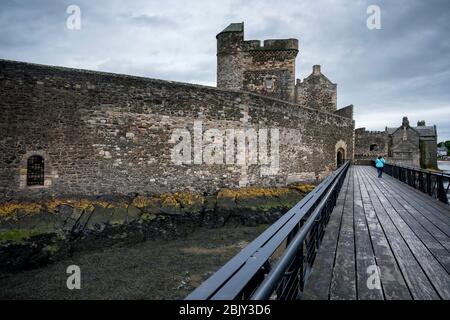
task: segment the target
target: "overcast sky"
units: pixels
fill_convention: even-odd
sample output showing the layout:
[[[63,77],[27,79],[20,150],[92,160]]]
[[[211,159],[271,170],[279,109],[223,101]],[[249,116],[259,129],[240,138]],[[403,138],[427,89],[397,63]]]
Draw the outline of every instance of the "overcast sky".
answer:
[[[224,1],[202,0],[184,0],[154,1],[150,0],[58,1],[22,1],[0,0],[0,58],[38,63],[128,74],[215,86],[216,76],[216,34],[232,22],[245,22],[245,39],[299,38],[300,52],[297,58],[297,78],[304,78],[309,75],[313,64],[322,64],[322,72],[332,81],[338,84],[338,107],[354,104],[356,126],[374,130],[383,130],[385,126],[399,126],[404,115],[408,116],[412,125],[423,119],[430,125],[437,124],[439,140],[450,140],[450,0],[391,0],[387,1],[345,0],[230,0]],[[373,3],[381,8],[381,30],[369,30],[366,25],[367,7]],[[66,27],[67,7],[74,4],[81,8],[81,30],[70,30]]]

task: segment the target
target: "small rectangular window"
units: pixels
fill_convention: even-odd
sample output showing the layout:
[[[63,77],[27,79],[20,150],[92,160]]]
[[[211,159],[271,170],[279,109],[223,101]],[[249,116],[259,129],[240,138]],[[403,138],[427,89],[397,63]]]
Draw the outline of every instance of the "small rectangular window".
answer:
[[[30,186],[40,185],[44,185],[44,158],[38,155],[32,155],[34,156],[29,157],[27,161],[27,185]]]
[[[265,86],[266,90],[267,90],[271,91],[273,88],[273,80],[272,78],[268,78],[266,79],[265,80]]]

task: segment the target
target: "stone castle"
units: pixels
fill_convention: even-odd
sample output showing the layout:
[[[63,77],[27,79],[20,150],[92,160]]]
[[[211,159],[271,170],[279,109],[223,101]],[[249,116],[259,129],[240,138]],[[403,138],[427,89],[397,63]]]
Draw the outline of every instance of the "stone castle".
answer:
[[[410,166],[428,169],[437,169],[437,133],[436,126],[426,126],[425,121],[418,121],[416,128],[411,126],[407,117],[403,117],[401,126],[392,128],[386,127],[384,131],[368,131],[364,128],[359,128],[355,130],[355,162],[361,164],[366,164],[379,155],[383,155],[389,162],[405,166]]]
[[[262,42],[258,40],[244,40],[244,23],[233,23],[217,35],[217,87],[221,88],[248,91],[298,104],[305,107],[309,107],[326,112],[337,112],[337,97],[336,92],[337,86],[321,73],[320,66],[314,65],[312,74],[302,82],[298,79],[295,83],[295,61],[299,50],[298,39],[266,40]],[[351,117],[351,106],[346,112]]]
[[[333,83],[322,73],[319,65],[314,65],[312,74],[302,81],[295,81],[295,61],[299,50],[298,39],[266,40],[262,43],[258,40],[244,40],[244,23],[233,23],[217,35],[217,54],[218,58],[217,79],[217,86],[221,88],[248,91],[294,103],[303,106],[326,112],[339,114],[352,119],[353,106],[337,110],[337,85]],[[388,128],[382,132],[367,132],[364,128],[360,128],[355,131],[355,162],[369,164],[379,155],[383,155],[392,163],[427,168],[437,168],[437,134],[435,126],[425,126],[425,121],[420,121],[416,127],[411,127],[406,117],[400,127]]]
[[[295,182],[322,179],[346,160],[354,160],[354,150],[365,157],[370,154],[361,150],[368,145],[377,144],[377,153],[381,150],[392,150],[392,158],[407,156],[402,151],[406,143],[398,143],[398,134],[406,134],[411,145],[429,145],[430,137],[419,133],[425,130],[405,126],[389,135],[368,134],[361,130],[356,130],[356,148],[352,105],[337,110],[336,97],[336,85],[321,73],[320,66],[314,66],[312,74],[302,81],[295,81],[295,60],[299,51],[297,39],[254,41],[244,41],[244,24],[239,23],[231,25],[217,35],[217,88],[148,78],[0,60],[0,164],[0,196],[2,200],[26,197],[59,197],[71,195],[93,196],[116,194],[149,194],[182,190],[213,192],[224,187],[234,188],[245,186],[282,186]],[[276,152],[279,169],[272,175],[262,174],[260,164],[251,163],[232,163],[206,164],[200,160],[182,164],[173,163],[172,158],[174,144],[173,133],[181,129],[194,133],[194,150],[196,146],[195,124],[200,122],[202,134],[209,129],[225,132],[231,130],[262,132],[275,128],[279,131],[278,150],[271,150],[272,155]],[[233,144],[240,144],[232,137]]]

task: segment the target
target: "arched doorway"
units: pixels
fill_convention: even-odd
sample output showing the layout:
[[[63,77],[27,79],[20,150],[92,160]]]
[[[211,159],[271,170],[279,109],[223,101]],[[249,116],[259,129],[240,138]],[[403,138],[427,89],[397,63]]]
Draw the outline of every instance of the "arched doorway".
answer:
[[[345,160],[345,150],[343,148],[339,148],[337,151],[336,156],[336,163],[338,168],[344,164]]]
[[[335,156],[336,166],[337,168],[343,165],[347,158],[348,157],[347,152],[347,144],[345,141],[341,140],[340,140],[336,143],[335,148]]]

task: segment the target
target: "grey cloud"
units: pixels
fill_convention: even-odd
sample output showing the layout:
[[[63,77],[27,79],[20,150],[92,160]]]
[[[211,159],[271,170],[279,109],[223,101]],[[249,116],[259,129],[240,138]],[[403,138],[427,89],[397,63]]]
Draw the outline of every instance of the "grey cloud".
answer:
[[[155,15],[148,15],[144,14],[136,15],[129,14],[125,14],[121,16],[127,20],[131,21],[131,22],[144,27],[176,27],[177,23],[175,19],[171,19],[167,17]]]
[[[28,1],[24,0],[1,0],[0,5],[0,58],[132,74],[164,79],[214,85],[216,77],[215,34],[232,22],[245,21],[246,39],[289,38],[294,37],[300,39],[300,51],[297,61],[297,78],[304,78],[309,75],[313,64],[321,64],[323,72],[334,82],[338,83],[338,105],[343,106],[353,103],[355,107],[356,124],[374,130],[397,124],[403,115],[425,119],[428,123],[437,125],[441,139],[450,139],[450,108],[450,37],[450,0],[420,0],[375,1],[381,8],[382,30],[368,30],[366,26],[366,8],[374,1],[318,0],[303,1],[227,0],[220,1],[194,0],[187,2],[179,0],[156,1],[142,0],[119,1],[57,0]],[[65,29],[66,9],[69,4],[78,4],[82,11],[82,30],[75,32]]]

